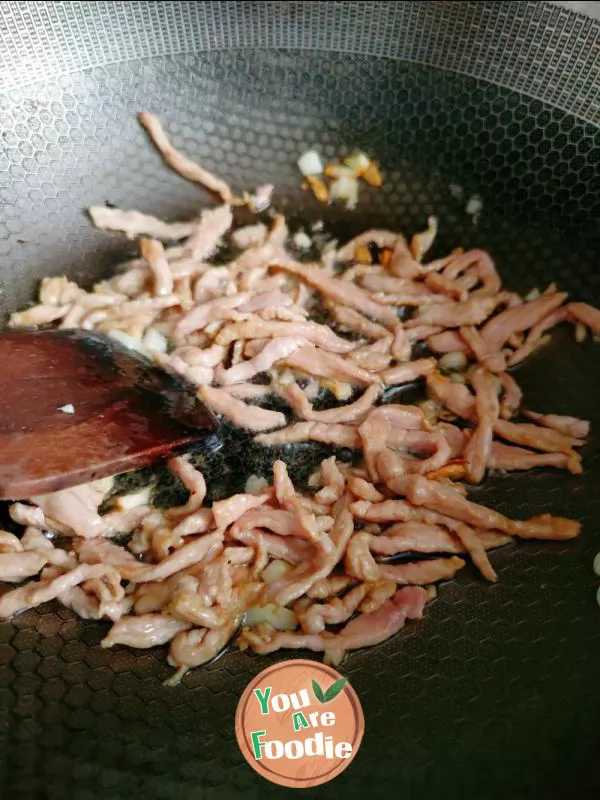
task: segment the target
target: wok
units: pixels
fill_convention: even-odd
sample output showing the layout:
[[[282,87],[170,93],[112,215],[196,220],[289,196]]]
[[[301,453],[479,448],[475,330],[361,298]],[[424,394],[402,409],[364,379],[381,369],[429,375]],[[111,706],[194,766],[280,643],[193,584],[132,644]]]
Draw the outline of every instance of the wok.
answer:
[[[165,169],[135,122],[137,112],[150,109],[162,117],[175,144],[241,188],[272,181],[277,187],[277,204],[294,222],[322,219],[340,239],[372,225],[416,232],[433,212],[441,219],[438,252],[476,245],[490,250],[507,285],[521,291],[553,282],[590,302],[599,303],[600,118],[597,20],[547,2],[126,3],[105,2],[3,2],[0,61],[0,272],[3,313],[29,301],[41,276],[63,272],[87,285],[133,249],[122,237],[94,231],[82,213],[87,204],[108,202],[170,218],[188,217],[210,201],[198,188]],[[354,653],[343,666],[364,707],[367,733],[353,765],[332,783],[304,793],[311,797],[377,797],[588,798],[598,795],[600,619],[591,562],[600,545],[600,371],[597,344],[576,345],[570,332],[558,330],[551,345],[518,371],[531,408],[589,418],[595,433],[584,452],[585,475],[576,477],[540,472],[487,480],[476,496],[506,514],[526,517],[543,510],[583,520],[583,536],[574,542],[510,544],[492,556],[500,581],[491,588],[469,569],[443,588],[423,620],[377,648]],[[0,626],[0,796],[8,798],[279,798],[293,791],[269,785],[246,765],[234,739],[235,705],[249,679],[271,661],[235,651],[207,668],[194,669],[176,689],[161,685],[170,672],[162,652],[99,649],[105,625],[81,621],[63,608],[41,607]],[[382,191],[364,192],[356,213],[320,206],[301,191],[294,160],[311,145],[328,157],[357,146],[379,158],[387,177]],[[477,194],[484,204],[476,227],[465,211],[465,201]],[[311,454],[301,450],[293,468],[302,470]]]

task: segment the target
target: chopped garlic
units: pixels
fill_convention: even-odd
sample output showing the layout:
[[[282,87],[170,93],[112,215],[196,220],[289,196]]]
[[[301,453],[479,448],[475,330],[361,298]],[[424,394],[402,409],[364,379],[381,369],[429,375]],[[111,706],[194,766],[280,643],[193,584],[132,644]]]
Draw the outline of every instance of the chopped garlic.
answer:
[[[150,326],[147,330],[143,338],[142,343],[143,347],[152,352],[165,353],[167,352],[168,344],[166,337],[155,328]]]
[[[540,296],[540,292],[538,288],[536,287],[531,290],[524,298],[525,301],[532,301],[536,299]]]
[[[116,498],[115,505],[116,510],[121,511],[127,511],[142,506],[150,504],[151,496],[151,488],[148,486],[130,494],[126,494]]]
[[[463,370],[468,365],[468,360],[465,354],[460,351],[453,351],[445,354],[439,361],[439,368],[448,372]]]
[[[291,565],[284,561],[279,559],[275,559],[268,564],[261,573],[260,577],[262,581],[268,584],[276,581],[285,576],[286,573],[292,568]]]
[[[298,159],[297,164],[300,171],[305,177],[323,174],[323,164],[320,156],[314,149],[306,152]]]
[[[134,350],[148,356],[148,352],[139,338],[130,335],[119,329],[109,330],[107,335],[127,348]]]
[[[75,408],[73,404],[66,404],[56,409],[59,411],[69,414],[74,414],[75,412]]]
[[[244,490],[246,494],[258,495],[262,494],[269,484],[264,477],[253,474],[247,478]]]
[[[358,193],[359,187],[358,182],[354,176],[341,174],[332,184],[330,194],[332,200],[344,200],[348,210],[352,210],[356,207],[358,200]]]
[[[483,208],[483,203],[479,195],[473,195],[468,201],[465,210],[467,214],[472,217],[473,224],[477,224],[480,214]]]
[[[309,236],[305,232],[301,230],[296,233],[292,238],[294,244],[300,249],[305,250],[309,249],[312,245],[312,241]]]
[[[575,327],[575,339],[578,344],[584,342],[587,336],[587,329],[585,325],[580,322],[578,322]]]
[[[271,603],[264,606],[255,606],[249,609],[244,620],[244,625],[251,626],[263,623],[267,623],[277,630],[288,631],[295,630],[298,624],[294,613],[291,609]]]

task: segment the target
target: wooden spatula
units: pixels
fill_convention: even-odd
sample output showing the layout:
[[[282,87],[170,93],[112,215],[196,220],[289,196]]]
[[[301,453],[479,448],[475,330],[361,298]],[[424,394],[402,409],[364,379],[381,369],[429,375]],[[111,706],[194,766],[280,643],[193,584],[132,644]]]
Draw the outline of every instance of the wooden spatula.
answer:
[[[17,332],[0,333],[0,499],[17,499],[53,491],[151,464],[193,443],[212,449],[218,446],[217,420],[199,400],[192,386],[166,373],[141,356],[103,335],[78,331]]]

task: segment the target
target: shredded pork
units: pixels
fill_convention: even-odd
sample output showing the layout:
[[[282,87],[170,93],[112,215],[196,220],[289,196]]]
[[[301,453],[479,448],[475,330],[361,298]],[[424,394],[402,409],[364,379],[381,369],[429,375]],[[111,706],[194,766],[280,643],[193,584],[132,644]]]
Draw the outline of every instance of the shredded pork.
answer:
[[[183,177],[206,187],[221,203],[184,222],[165,222],[147,213],[93,206],[89,215],[97,228],[139,237],[139,256],[87,292],[63,276],[43,279],[37,305],[12,315],[11,326],[81,327],[113,336],[197,385],[200,397],[215,413],[255,435],[255,445],[277,447],[310,441],[351,451],[352,463],[333,454],[322,461],[305,491],[297,490],[282,460],[274,463],[273,480],[209,503],[206,476],[185,457],[173,458],[167,466],[189,494],[186,503],[172,508],[154,508],[147,493],[101,514],[107,488],[101,481],[12,504],[10,517],[25,529],[21,535],[0,531],[0,580],[10,586],[0,598],[0,619],[53,599],[84,617],[113,623],[101,646],[151,647],[169,643],[169,663],[183,671],[216,658],[241,628],[238,645],[262,653],[299,647],[322,652],[337,664],[345,651],[374,645],[395,634],[436,595],[430,584],[451,579],[468,557],[489,581],[497,578],[488,552],[518,538],[569,539],[579,534],[579,523],[547,514],[517,521],[471,500],[467,483],[481,484],[489,468],[500,472],[550,468],[582,473],[581,449],[589,434],[589,422],[574,417],[528,410],[516,376],[506,371],[548,342],[550,329],[567,322],[600,334],[600,311],[584,303],[571,302],[553,286],[530,300],[505,290],[489,253],[462,249],[427,264],[424,258],[437,233],[437,219],[408,243],[399,232],[368,230],[339,248],[330,241],[312,261],[296,261],[285,218],[279,214],[235,229],[232,206],[242,204],[225,182],[177,150],[153,113],[139,118],[166,164]],[[419,407],[402,402],[402,385],[420,380],[428,399]],[[272,187],[263,187],[244,201],[252,209],[270,201]],[[223,241],[237,248],[232,261],[213,263]],[[429,352],[413,356],[426,343]]]

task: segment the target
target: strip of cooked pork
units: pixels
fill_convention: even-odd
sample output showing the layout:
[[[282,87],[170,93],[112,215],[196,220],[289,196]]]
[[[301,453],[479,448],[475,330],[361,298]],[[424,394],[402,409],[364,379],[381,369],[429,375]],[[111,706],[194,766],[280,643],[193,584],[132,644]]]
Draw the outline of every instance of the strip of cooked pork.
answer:
[[[250,405],[232,396],[227,390],[206,386],[201,386],[198,391],[201,398],[213,411],[224,416],[239,427],[256,432],[271,430],[275,428],[280,428],[286,424],[286,417],[282,413]]]
[[[471,381],[475,394],[475,408],[476,426],[466,445],[464,452],[466,475],[469,482],[476,484],[482,482],[490,457],[495,423],[498,419],[500,410],[497,389],[497,382],[491,374],[482,368],[478,368],[472,375]]]
[[[297,415],[306,420],[325,423],[341,423],[356,424],[360,423],[373,406],[381,391],[380,387],[374,384],[368,387],[358,399],[352,403],[328,409],[315,411],[312,404],[302,389],[294,382],[285,387],[282,394]]]
[[[168,166],[188,180],[199,183],[222,199],[226,203],[234,202],[234,196],[229,186],[222,180],[174,148],[170,142],[159,119],[153,113],[143,112],[139,114],[139,121],[147,131],[157,149]]]
[[[180,240],[189,236],[192,230],[192,223],[186,222],[167,223],[153,216],[136,211],[128,211],[102,206],[92,206],[87,210],[95,227],[101,230],[116,230],[126,233],[129,237],[148,236],[163,240]]]
[[[566,436],[581,439],[585,439],[589,435],[590,425],[588,421],[569,416],[550,414],[542,414],[527,410],[524,410],[523,415],[533,420],[538,424],[556,431]]]

